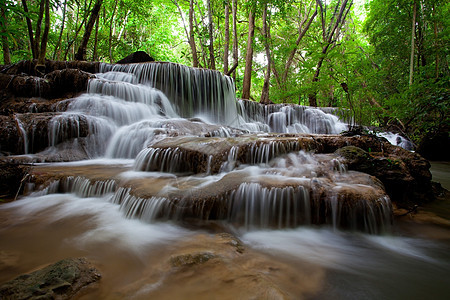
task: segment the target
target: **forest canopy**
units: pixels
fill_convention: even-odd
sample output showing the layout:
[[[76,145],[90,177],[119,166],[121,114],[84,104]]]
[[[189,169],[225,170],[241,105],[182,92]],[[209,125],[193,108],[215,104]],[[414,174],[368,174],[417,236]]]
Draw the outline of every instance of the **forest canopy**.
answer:
[[[430,135],[449,131],[449,28],[450,2],[443,0],[374,0],[370,1],[306,0],[288,1],[274,0],[243,1],[237,0],[157,0],[153,1],[133,0],[34,0],[24,1],[1,0],[0,33],[2,46],[1,59],[5,65],[28,59],[37,59],[41,64],[46,60],[83,60],[113,63],[135,51],[145,51],[158,61],[169,61],[196,67],[215,69],[234,78],[238,97],[268,103],[294,103],[303,105],[340,107],[350,109],[357,123],[367,125],[394,126],[418,141]]]

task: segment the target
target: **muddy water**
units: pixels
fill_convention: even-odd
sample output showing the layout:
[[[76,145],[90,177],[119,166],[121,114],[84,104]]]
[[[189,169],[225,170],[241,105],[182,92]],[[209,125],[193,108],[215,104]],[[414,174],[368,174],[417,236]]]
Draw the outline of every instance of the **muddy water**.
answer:
[[[446,299],[450,293],[450,231],[445,222],[445,216],[441,216],[442,223],[437,224],[416,216],[397,222],[392,234],[381,236],[335,230],[325,227],[303,227],[287,230],[238,230],[221,223],[208,224],[208,231],[179,226],[167,222],[150,224],[124,217],[118,206],[110,202],[110,196],[84,198],[71,194],[53,194],[42,196],[27,196],[13,202],[0,205],[0,283],[67,257],[86,257],[95,264],[103,276],[100,284],[85,291],[80,299],[318,299]],[[444,201],[430,207],[438,212],[440,205],[449,205]],[[103,176],[104,172],[96,169],[97,176]]]

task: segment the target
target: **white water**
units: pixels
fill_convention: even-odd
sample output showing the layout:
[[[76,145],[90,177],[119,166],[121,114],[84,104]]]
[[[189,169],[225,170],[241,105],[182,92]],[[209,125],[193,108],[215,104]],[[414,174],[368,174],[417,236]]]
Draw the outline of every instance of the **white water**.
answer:
[[[378,195],[376,184],[363,176],[346,171],[336,158],[326,158],[299,152],[294,143],[286,149],[275,143],[252,146],[247,154],[247,165],[238,162],[238,147],[232,147],[217,174],[210,174],[210,165],[204,174],[179,174],[176,168],[184,160],[169,151],[157,151],[149,147],[164,139],[179,136],[216,137],[226,138],[246,132],[313,133],[337,133],[348,128],[338,117],[323,109],[280,105],[265,107],[235,99],[231,79],[209,70],[196,70],[172,64],[139,64],[128,66],[101,65],[103,73],[91,82],[87,93],[69,102],[68,111],[55,117],[50,124],[49,141],[52,146],[70,138],[75,144],[84,137],[83,147],[93,160],[53,165],[70,169],[82,168],[86,174],[55,181],[45,189],[0,207],[0,218],[3,222],[0,231],[0,258],[10,255],[19,257],[17,266],[1,265],[2,281],[58,259],[70,256],[86,256],[113,273],[106,272],[104,283],[110,290],[104,298],[117,297],[116,287],[133,280],[140,281],[143,266],[152,268],[150,261],[158,261],[162,252],[170,254],[174,246],[198,233],[198,229],[186,229],[170,222],[181,221],[195,213],[207,225],[215,222],[221,230],[230,231],[242,239],[246,247],[267,253],[276,261],[284,261],[301,270],[306,262],[324,269],[328,273],[322,288],[312,299],[438,299],[450,292],[447,283],[450,257],[448,243],[396,236],[371,236],[354,230],[376,233],[390,232],[391,218],[390,200],[383,195]],[[355,193],[364,190],[372,199],[358,198],[355,213],[365,212],[358,222],[342,218],[338,192],[344,189]],[[189,202],[204,190],[220,192],[223,210],[212,211],[207,200],[189,209]],[[313,218],[319,218],[313,211],[314,197],[325,193],[328,215],[320,217],[326,225],[320,228],[313,225]],[[156,167],[139,167],[139,158],[148,155],[166,155]],[[124,169],[108,178],[102,172],[98,180],[87,177],[100,166]],[[132,184],[137,182],[139,188],[158,186],[158,192],[142,197],[133,193]],[[164,285],[164,276],[158,277],[154,290]],[[351,232],[339,231],[341,221]],[[221,191],[230,181],[235,187]],[[179,295],[183,295],[183,285],[180,281]],[[84,136],[83,128],[88,128],[88,137]]]

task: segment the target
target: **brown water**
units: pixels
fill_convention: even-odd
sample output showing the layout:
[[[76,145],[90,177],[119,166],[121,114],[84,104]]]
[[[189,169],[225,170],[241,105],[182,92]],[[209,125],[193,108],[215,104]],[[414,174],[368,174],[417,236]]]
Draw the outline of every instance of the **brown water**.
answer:
[[[85,292],[80,299],[310,299],[446,299],[450,293],[450,229],[445,224],[421,223],[419,218],[402,220],[395,226],[393,234],[380,236],[334,230],[328,227],[303,227],[287,230],[258,230],[250,231],[238,230],[222,223],[212,223],[206,226],[208,231],[166,223],[147,224],[138,220],[125,218],[117,205],[110,202],[110,196],[84,198],[71,194],[53,194],[42,196],[27,196],[13,202],[0,205],[0,283],[67,257],[86,257],[99,269],[103,276],[99,284]],[[448,178],[449,171],[448,164],[433,164],[433,172],[438,172],[435,178]],[[241,246],[237,240],[222,232],[230,232],[242,241]],[[173,263],[181,258],[189,258],[186,264]],[[195,262],[195,258],[203,258],[207,261]],[[195,263],[188,263],[193,256]]]

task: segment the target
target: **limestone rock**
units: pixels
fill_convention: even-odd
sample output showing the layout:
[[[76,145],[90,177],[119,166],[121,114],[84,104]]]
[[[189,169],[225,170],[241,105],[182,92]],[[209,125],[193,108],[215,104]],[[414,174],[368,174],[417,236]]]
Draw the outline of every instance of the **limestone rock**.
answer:
[[[101,276],[98,270],[84,258],[74,258],[72,259],[65,259],[44,268],[31,273],[22,275],[10,281],[0,285],[0,294],[3,299],[71,299],[82,289],[99,280]]]
[[[360,148],[352,146],[347,146],[339,149],[335,152],[342,157],[350,170],[354,170],[366,173],[374,176],[383,182],[387,192],[393,201],[402,206],[407,206],[416,203],[422,203],[428,201],[432,198],[430,165],[429,162],[416,153],[408,151],[400,147],[385,143],[383,146],[384,153],[375,152],[369,153]]]

